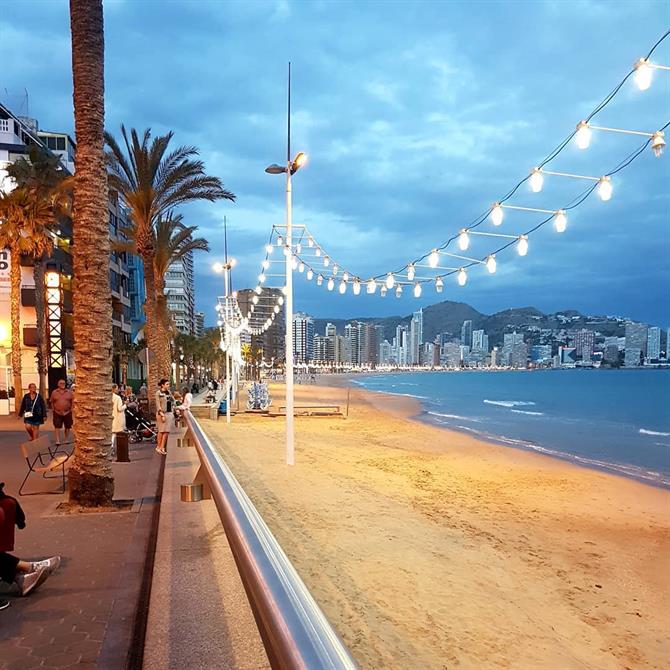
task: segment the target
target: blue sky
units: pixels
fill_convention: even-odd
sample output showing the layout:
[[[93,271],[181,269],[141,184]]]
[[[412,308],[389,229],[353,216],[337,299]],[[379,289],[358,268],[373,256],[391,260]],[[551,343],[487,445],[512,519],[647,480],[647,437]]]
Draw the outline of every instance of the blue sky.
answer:
[[[254,285],[271,225],[284,221],[282,178],[264,174],[265,165],[285,158],[286,62],[293,61],[293,148],[308,152],[311,161],[294,179],[294,223],[307,224],[331,255],[361,278],[396,268],[440,244],[481,213],[547,155],[614,86],[670,25],[667,2],[290,2],[166,2],[110,0],[105,3],[107,128],[115,132],[121,123],[162,133],[171,128],[178,143],[198,145],[208,168],[237,194],[237,203],[198,204],[184,209],[185,219],[211,241],[212,253],[196,259],[197,305],[213,323],[213,306],[221,283],[210,267],[223,253],[222,218],[228,216],[230,252],[240,261],[234,279],[236,287]],[[571,213],[568,230],[560,236],[547,226],[531,236],[528,256],[519,258],[513,248],[499,255],[496,275],[473,269],[464,288],[450,277],[441,296],[426,286],[421,298],[331,294],[296,274],[296,307],[320,317],[404,314],[442,299],[466,301],[484,313],[529,304],[547,312],[572,307],[588,313],[620,314],[666,326],[670,325],[670,245],[668,241],[670,149],[658,160],[648,151],[614,179],[614,198],[603,204],[595,195]],[[30,111],[44,129],[73,132],[68,3],[63,0],[10,2],[4,2],[0,20],[0,98],[18,113],[24,113],[21,91],[29,91]],[[670,120],[670,72],[656,72],[651,89],[640,93],[631,80],[593,123],[652,132]],[[554,170],[596,176],[610,170],[641,143],[639,138],[595,132],[591,149],[582,152],[571,143],[550,166]],[[546,177],[543,193],[533,195],[525,184],[510,203],[556,210],[584,188],[582,182]],[[507,212],[501,232],[522,232],[538,219],[527,213]],[[477,237],[468,253],[480,257],[493,248],[490,239]],[[670,65],[670,38],[653,54],[655,63]]]

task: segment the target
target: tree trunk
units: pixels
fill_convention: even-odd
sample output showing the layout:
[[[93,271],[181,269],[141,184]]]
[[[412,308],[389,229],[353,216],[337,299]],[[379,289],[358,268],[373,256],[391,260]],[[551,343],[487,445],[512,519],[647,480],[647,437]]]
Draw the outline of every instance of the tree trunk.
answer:
[[[36,356],[39,379],[39,392],[46,402],[48,394],[48,341],[46,323],[46,301],[45,278],[45,262],[44,257],[35,260],[33,272],[35,284],[35,303],[37,334],[37,351]]]
[[[163,276],[154,275],[154,282],[156,301],[156,316],[158,327],[156,334],[156,369],[160,378],[170,379],[172,368],[171,351],[171,324],[170,315],[167,306],[167,299],[165,295],[165,280]]]
[[[104,34],[102,0],[70,0],[75,128],[77,143],[77,167],[74,179],[74,194],[73,237],[74,241],[73,266],[76,281],[74,287],[74,328],[76,359],[76,395],[74,405],[75,435],[75,457],[69,472],[69,493],[71,501],[88,506],[111,505],[114,489],[114,482],[110,459],[111,447],[111,423],[112,312],[109,272],[108,190],[103,138],[104,124]]]
[[[157,328],[155,290],[153,273],[151,269],[153,266],[153,258],[147,255],[143,255],[144,269],[145,292],[146,296],[144,304],[145,319],[144,332],[144,336],[147,351],[146,355],[147,365],[147,381],[149,401],[149,408],[151,413],[155,413],[155,399],[158,388],[158,382],[160,378],[156,362],[157,338],[158,326]]]
[[[10,253],[11,258],[10,275],[11,290],[10,297],[11,329],[11,358],[12,364],[13,382],[15,393],[15,409],[18,415],[23,394],[22,383],[21,338],[20,307],[21,281],[21,275],[20,254],[17,248],[11,248]]]

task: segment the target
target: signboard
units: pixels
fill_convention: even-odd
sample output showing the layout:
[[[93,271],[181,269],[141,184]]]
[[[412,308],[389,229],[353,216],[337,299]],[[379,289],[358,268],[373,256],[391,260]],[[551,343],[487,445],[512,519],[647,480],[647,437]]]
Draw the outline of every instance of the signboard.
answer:
[[[11,288],[10,277],[10,253],[8,249],[2,249],[0,252],[0,293],[9,293]]]

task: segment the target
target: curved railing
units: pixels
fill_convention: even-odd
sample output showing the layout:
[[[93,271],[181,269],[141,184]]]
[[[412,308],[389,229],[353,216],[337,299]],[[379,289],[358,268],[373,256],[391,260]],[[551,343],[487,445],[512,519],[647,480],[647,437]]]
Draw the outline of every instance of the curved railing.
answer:
[[[194,444],[201,462],[201,469],[218,511],[252,609],[272,668],[284,670],[355,670],[357,665],[305,585],[288,558],[233,474],[193,416],[185,412],[188,429],[188,436]]]

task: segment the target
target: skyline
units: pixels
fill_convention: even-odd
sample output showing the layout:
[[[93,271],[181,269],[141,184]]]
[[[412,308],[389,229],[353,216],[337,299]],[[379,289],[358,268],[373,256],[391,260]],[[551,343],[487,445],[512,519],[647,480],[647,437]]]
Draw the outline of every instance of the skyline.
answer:
[[[662,34],[664,4],[649,2],[630,7],[591,2],[523,5],[417,5],[414,15],[392,5],[342,3],[166,4],[158,20],[158,3],[111,2],[106,5],[107,129],[116,134],[120,123],[161,132],[174,129],[177,144],[197,144],[208,169],[238,195],[238,203],[184,207],[185,220],[211,241],[212,254],[196,256],[197,307],[212,326],[218,279],[210,265],[223,256],[221,220],[228,216],[230,252],[239,260],[234,286],[254,286],[271,224],[283,222],[283,183],[263,173],[264,166],[281,159],[285,151],[286,60],[293,60],[293,147],[308,152],[311,162],[294,180],[295,223],[308,223],[328,251],[365,277],[397,266],[444,241],[522,177],[593,108]],[[441,296],[426,286],[422,299],[348,295],[324,302],[322,293],[296,276],[296,308],[323,317],[400,315],[445,299],[474,304],[489,314],[511,305],[532,305],[545,312],[557,312],[568,304],[587,314],[619,314],[665,327],[670,320],[667,290],[670,274],[667,262],[668,152],[659,160],[648,153],[614,180],[614,196],[605,204],[594,198],[575,211],[565,235],[539,231],[526,259],[508,251],[493,278],[473,272],[465,288],[449,283]],[[12,65],[2,71],[0,97],[16,113],[37,117],[42,128],[72,132],[67,2],[8,4],[0,21],[0,59]],[[652,131],[666,122],[670,75],[657,71],[651,89],[640,93],[631,82],[602,116],[605,125]],[[604,173],[639,144],[639,140],[601,135],[586,153],[569,146],[553,169],[592,174]],[[543,194],[521,193],[516,203],[543,208],[556,192],[561,199],[571,185],[546,181]],[[156,40],[166,35],[173,47],[156,60]],[[667,41],[655,54],[656,62],[670,64],[670,49]],[[31,108],[23,111],[17,91],[27,87]],[[28,53],[49,53],[47,65],[30,61]],[[336,23],[347,27],[336,39],[326,34]],[[155,73],[135,83],[135,71]]]

